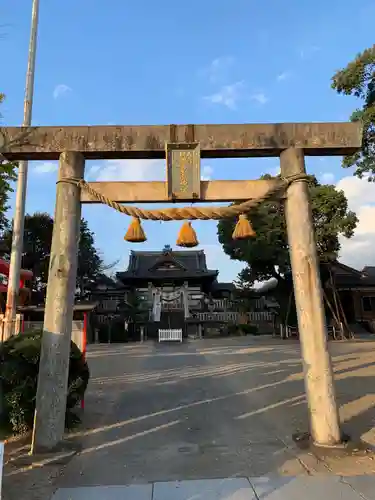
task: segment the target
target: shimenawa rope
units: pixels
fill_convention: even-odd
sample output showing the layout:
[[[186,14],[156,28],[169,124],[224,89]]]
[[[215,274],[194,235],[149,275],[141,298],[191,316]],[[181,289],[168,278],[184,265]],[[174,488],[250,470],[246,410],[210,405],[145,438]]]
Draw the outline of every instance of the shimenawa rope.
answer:
[[[86,191],[89,195],[100,203],[105,204],[123,214],[144,220],[158,220],[162,221],[185,220],[219,220],[225,218],[233,217],[247,212],[252,208],[267,200],[277,193],[283,191],[293,182],[299,180],[308,180],[309,176],[306,174],[298,174],[281,179],[275,186],[270,188],[264,195],[256,199],[251,199],[244,202],[223,207],[216,206],[210,207],[197,207],[191,206],[148,210],[133,206],[123,205],[103,195],[95,190],[84,179],[66,178],[60,179],[57,183],[64,182],[71,183]]]

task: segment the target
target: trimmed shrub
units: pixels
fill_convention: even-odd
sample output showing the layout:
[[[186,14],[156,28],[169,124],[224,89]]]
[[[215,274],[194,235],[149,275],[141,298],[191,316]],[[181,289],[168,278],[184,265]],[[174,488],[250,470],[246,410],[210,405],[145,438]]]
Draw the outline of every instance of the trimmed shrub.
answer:
[[[246,335],[250,334],[254,335],[258,335],[259,333],[258,328],[256,325],[252,324],[242,324],[244,325],[239,325],[239,327],[243,334]]]
[[[228,323],[223,329],[223,334],[228,335],[233,335],[237,333],[238,328],[236,324],[232,323]]]
[[[34,415],[42,335],[42,331],[31,331],[10,338],[0,346],[0,382],[2,386],[4,411],[2,419],[5,425],[15,433],[25,433],[32,428]],[[88,366],[80,350],[75,343],[71,342],[68,385],[67,406],[67,416],[66,421],[73,421],[70,417],[71,411],[83,398],[89,381],[89,371]]]
[[[229,324],[227,327],[226,331],[228,335],[248,335],[250,334],[255,335],[259,335],[259,331],[257,326],[253,324]]]

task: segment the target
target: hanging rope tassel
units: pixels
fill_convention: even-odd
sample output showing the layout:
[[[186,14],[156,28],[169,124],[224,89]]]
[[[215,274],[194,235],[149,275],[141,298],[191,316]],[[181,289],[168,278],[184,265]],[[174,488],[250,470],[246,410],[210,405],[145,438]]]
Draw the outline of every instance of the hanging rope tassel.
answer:
[[[192,226],[190,221],[185,221],[187,222],[184,222],[179,232],[177,240],[176,245],[181,247],[190,248],[198,246],[199,243],[197,237],[196,233]]]
[[[147,238],[143,229],[139,218],[135,217],[133,217],[132,221],[130,224],[125,236],[124,235],[124,240],[128,241],[133,243],[144,242],[148,239]]]
[[[250,222],[245,214],[240,214],[239,217],[238,221],[232,234],[232,239],[237,240],[241,240],[250,238],[255,236],[256,234],[252,227]]]

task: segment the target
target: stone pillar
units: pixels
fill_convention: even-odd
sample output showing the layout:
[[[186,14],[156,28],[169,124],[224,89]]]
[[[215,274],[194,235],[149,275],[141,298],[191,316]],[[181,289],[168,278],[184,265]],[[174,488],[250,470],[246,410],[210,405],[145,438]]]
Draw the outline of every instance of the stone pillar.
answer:
[[[300,338],[304,370],[305,384],[310,416],[311,435],[315,445],[328,446],[339,443],[341,438],[340,432],[338,411],[333,384],[333,376],[331,362],[327,347],[327,332],[315,238],[307,181],[301,179],[293,182],[288,189],[285,209],[291,260]],[[280,156],[281,168],[281,176],[286,177],[305,173],[304,154],[302,149],[291,148],[282,152]]]
[[[54,221],[44,321],[42,346],[39,372],[32,446],[32,453],[46,452],[54,450],[62,440],[64,436],[70,348],[73,314],[74,298],[76,287],[77,257],[79,241],[81,212],[80,189],[77,185],[63,180],[69,178],[84,178],[84,158],[80,153],[64,152],[60,156]]]
[[[148,282],[148,301],[151,302],[152,302],[153,298],[153,286],[152,282]]]
[[[202,324],[200,323],[198,323],[198,338],[201,339],[202,339]]]

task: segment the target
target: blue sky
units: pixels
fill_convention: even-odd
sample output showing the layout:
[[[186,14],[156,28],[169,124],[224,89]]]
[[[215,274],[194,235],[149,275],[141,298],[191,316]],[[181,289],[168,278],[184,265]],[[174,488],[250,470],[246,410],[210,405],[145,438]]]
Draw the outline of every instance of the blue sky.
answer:
[[[345,121],[357,104],[354,99],[337,95],[330,87],[330,80],[335,71],[342,68],[359,52],[373,44],[374,0],[364,0],[357,5],[349,0],[337,0],[308,2],[272,0],[267,4],[253,0],[175,2],[170,0],[129,2],[114,0],[107,2],[95,0],[40,0],[40,14],[33,119],[34,125],[72,125],[275,122],[310,121]],[[8,96],[2,110],[3,125],[18,125],[22,122],[23,99],[30,26],[31,0],[2,0],[0,8],[0,23],[3,36],[0,42],[1,64],[0,90]],[[308,170],[318,176],[322,182],[337,183],[347,194],[350,206],[356,210],[361,220],[355,239],[343,242],[343,261],[358,267],[375,263],[372,250],[375,243],[375,209],[372,204],[374,186],[351,177],[353,173],[340,168],[340,158],[314,158],[307,161]],[[119,267],[126,265],[130,249],[159,249],[166,244],[174,245],[180,223],[145,223],[148,242],[141,246],[129,245],[123,239],[129,220],[104,206],[83,206],[83,212],[96,236],[96,242],[108,263],[120,259]],[[163,162],[129,161],[87,162],[87,178],[91,180],[164,180]],[[203,160],[203,176],[213,179],[235,179],[258,178],[263,172],[276,172],[279,163],[276,159]],[[30,168],[26,211],[53,211],[57,164],[32,162]],[[233,280],[243,265],[228,259],[217,243],[215,222],[194,223],[211,268],[219,268],[221,280]]]

